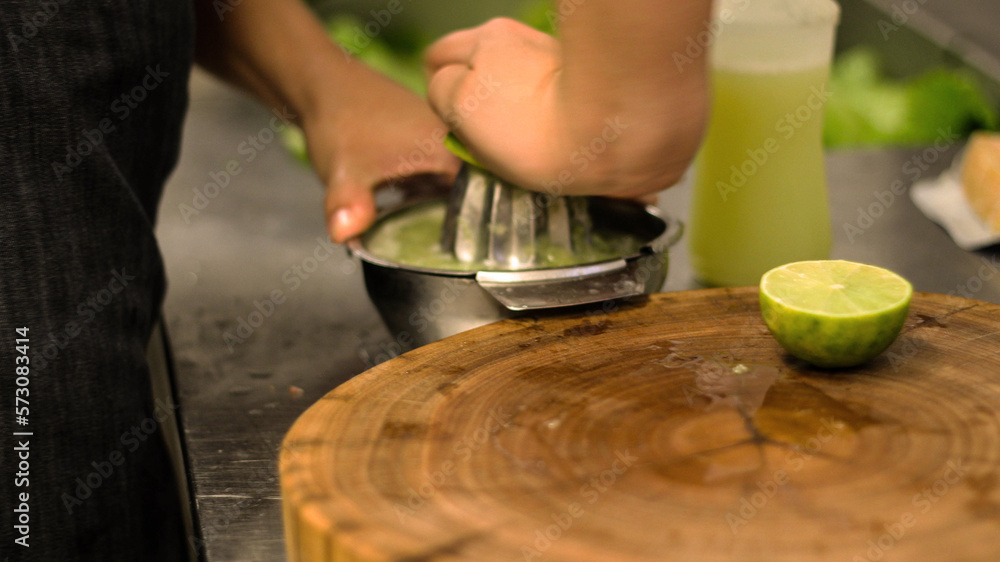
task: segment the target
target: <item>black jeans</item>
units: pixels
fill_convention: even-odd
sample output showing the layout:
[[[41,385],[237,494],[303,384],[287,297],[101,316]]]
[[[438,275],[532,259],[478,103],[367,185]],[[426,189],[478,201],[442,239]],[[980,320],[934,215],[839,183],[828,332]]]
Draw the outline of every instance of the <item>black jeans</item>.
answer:
[[[164,413],[152,399],[145,349],[165,291],[164,271],[153,230],[157,205],[166,178],[177,160],[193,47],[193,16],[189,0],[0,0],[0,398],[0,471],[0,556],[16,560],[180,560],[186,544],[176,484],[160,432]]]

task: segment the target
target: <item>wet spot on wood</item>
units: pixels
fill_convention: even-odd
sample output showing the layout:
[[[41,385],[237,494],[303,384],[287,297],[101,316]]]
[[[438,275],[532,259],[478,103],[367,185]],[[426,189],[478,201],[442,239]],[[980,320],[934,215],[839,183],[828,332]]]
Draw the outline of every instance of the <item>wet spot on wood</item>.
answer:
[[[937,317],[931,316],[923,314],[917,314],[916,316],[919,321],[916,327],[934,327],[945,328],[948,326]]]
[[[339,530],[347,532],[354,531],[363,527],[357,521],[349,520],[339,520],[334,524]]]
[[[984,497],[991,495],[993,491],[997,489],[1000,479],[995,472],[982,475],[970,475],[966,477],[965,481],[968,486],[980,496]]]
[[[612,324],[607,320],[602,320],[596,323],[586,320],[580,324],[566,329],[562,333],[562,337],[582,337],[593,336],[605,333]]]
[[[420,437],[426,433],[427,427],[423,424],[408,422],[390,421],[386,421],[381,430],[380,437],[392,439],[404,439]]]
[[[447,396],[459,386],[453,382],[446,382],[437,386],[436,389],[440,394]]]

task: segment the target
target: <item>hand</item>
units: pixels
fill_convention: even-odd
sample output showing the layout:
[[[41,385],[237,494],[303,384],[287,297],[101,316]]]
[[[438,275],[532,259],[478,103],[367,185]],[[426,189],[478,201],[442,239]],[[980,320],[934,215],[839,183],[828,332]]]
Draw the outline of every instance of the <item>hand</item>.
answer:
[[[560,46],[555,38],[512,20],[496,19],[478,27],[449,34],[430,46],[425,56],[429,77],[428,98],[431,105],[480,162],[497,174],[524,187],[542,190],[546,179],[553,175],[570,153],[559,141],[564,137],[560,128],[563,118],[557,106],[557,90],[561,63]]]
[[[481,26],[447,35],[429,48],[425,60],[430,74],[429,102],[476,158],[497,174],[524,187],[557,195],[598,195],[636,197],[651,194],[677,183],[697,150],[705,124],[707,94],[704,56],[683,67],[668,62],[670,53],[684,53],[685,42],[702,30],[709,16],[709,0],[666,2],[659,0],[588,0],[561,24],[559,40],[511,20],[497,19]]]
[[[210,0],[197,0],[195,4],[198,27],[196,54],[199,63],[226,80],[254,94],[271,107],[290,109],[304,131],[313,167],[327,187],[325,209],[330,237],[339,243],[363,232],[376,218],[372,189],[386,180],[412,174],[443,174],[448,182],[457,173],[458,161],[440,144],[447,130],[425,101],[356,60],[345,56],[343,50],[333,43],[311,10],[300,0],[273,0],[266,2],[247,2],[221,19]]]
[[[373,189],[387,180],[421,174],[442,175],[442,182],[452,183],[458,170],[460,162],[446,150],[441,141],[449,129],[418,96],[367,68],[357,68],[352,74],[350,92],[331,104],[329,114],[317,114],[303,119],[303,127],[311,160],[318,175],[327,187],[325,210],[329,234],[334,241],[341,243],[365,231],[374,221],[376,213]],[[363,65],[355,60],[354,65]]]

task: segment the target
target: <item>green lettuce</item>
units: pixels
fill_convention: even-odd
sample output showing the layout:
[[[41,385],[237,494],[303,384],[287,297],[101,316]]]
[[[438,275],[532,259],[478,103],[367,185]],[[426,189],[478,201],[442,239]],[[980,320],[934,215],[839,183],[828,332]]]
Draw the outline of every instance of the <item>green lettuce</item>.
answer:
[[[963,137],[976,129],[996,129],[998,125],[997,113],[973,77],[962,69],[936,68],[910,79],[894,80],[883,76],[877,55],[872,50],[859,48],[838,56],[832,68],[829,87],[830,97],[825,107],[824,144],[829,147],[915,146],[933,144],[946,130]]]

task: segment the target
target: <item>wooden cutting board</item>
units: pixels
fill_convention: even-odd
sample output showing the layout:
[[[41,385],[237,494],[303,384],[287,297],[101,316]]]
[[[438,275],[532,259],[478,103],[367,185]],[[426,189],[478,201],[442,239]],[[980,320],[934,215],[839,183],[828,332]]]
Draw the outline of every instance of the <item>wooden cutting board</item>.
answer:
[[[816,370],[783,353],[760,319],[755,288],[658,294],[604,311],[503,321],[429,345],[373,368],[326,395],[296,422],[285,439],[280,459],[286,535],[291,560],[550,560],[577,561],[672,560],[805,561],[999,561],[1000,545],[1000,305],[933,294],[915,294],[905,331],[888,351],[864,367],[839,371]]]

